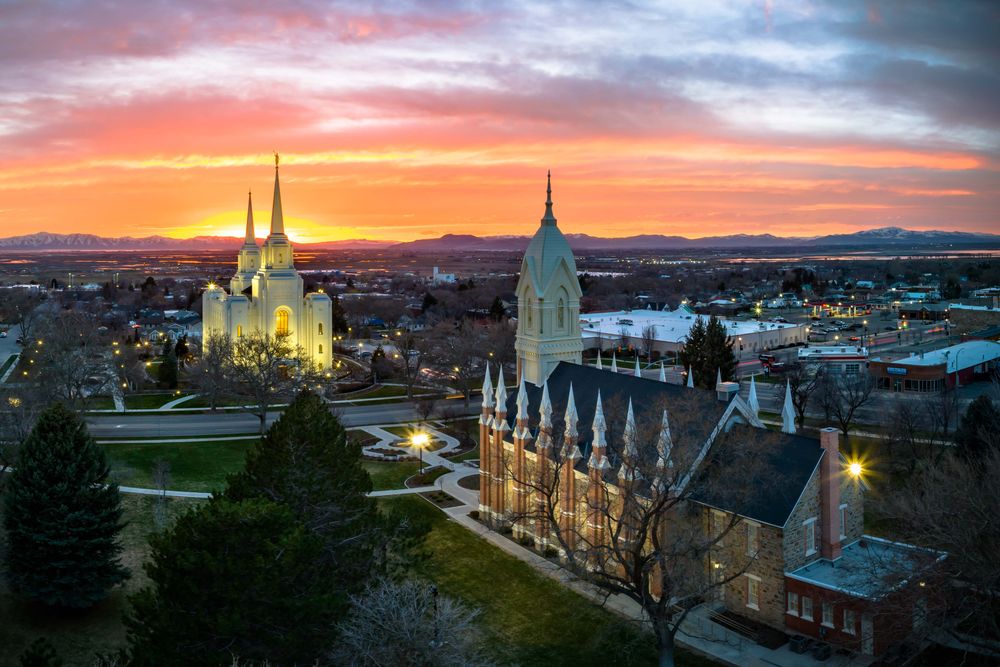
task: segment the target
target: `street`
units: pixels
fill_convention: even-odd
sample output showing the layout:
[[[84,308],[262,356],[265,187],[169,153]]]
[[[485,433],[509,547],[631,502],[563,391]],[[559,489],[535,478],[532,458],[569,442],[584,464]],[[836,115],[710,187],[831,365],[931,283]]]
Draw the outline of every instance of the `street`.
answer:
[[[152,415],[148,414],[131,416],[113,415],[88,417],[88,426],[91,434],[97,438],[147,438],[181,436],[208,436],[253,433],[259,429],[259,421],[256,416],[245,412],[221,412],[217,414]],[[335,407],[334,411],[347,427],[413,421],[418,419],[413,403],[404,402],[366,406]],[[464,406],[462,399],[449,399],[439,402],[439,413],[448,410],[463,410]],[[469,414],[479,414],[479,400],[470,401]],[[280,414],[269,414],[267,423],[271,424]]]

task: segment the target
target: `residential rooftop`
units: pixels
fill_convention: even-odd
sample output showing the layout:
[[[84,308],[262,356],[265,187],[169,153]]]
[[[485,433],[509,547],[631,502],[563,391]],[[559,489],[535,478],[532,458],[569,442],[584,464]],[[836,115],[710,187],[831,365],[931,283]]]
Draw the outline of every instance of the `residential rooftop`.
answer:
[[[654,327],[654,336],[657,341],[677,343],[683,342],[688,335],[692,326],[700,319],[707,323],[709,316],[697,314],[682,305],[675,310],[643,310],[621,311],[582,314],[579,319],[584,338],[592,338],[598,336],[620,337],[624,335],[638,339],[642,338],[644,329],[649,326]],[[719,318],[730,337],[754,334],[759,332],[793,328],[802,325],[751,320],[738,320]]]
[[[898,366],[934,366],[947,364],[946,372],[951,373],[955,372],[1000,358],[1000,343],[986,340],[972,340],[944,348],[917,354],[894,360],[875,359],[879,361],[886,361]]]

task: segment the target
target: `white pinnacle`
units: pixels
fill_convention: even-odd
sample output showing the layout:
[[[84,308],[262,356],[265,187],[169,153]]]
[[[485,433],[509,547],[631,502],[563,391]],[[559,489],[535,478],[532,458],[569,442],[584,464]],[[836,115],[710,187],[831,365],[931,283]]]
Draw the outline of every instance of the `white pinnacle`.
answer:
[[[566,435],[574,439],[578,436],[577,426],[579,419],[576,407],[572,384],[570,384],[567,400],[567,404],[565,416],[565,427]]]
[[[603,370],[602,360],[602,356],[599,350],[597,357],[596,366],[597,370]]]
[[[790,434],[796,434],[795,413],[790,386],[790,381],[786,381],[786,389],[784,401],[782,408],[782,432]]]
[[[722,383],[721,370],[722,369],[717,369],[717,380],[716,382],[717,386]]]
[[[635,358],[634,375],[636,377],[642,377],[640,367],[640,362],[638,356]]]
[[[543,429],[550,429],[552,426],[552,408],[546,380],[543,384],[543,388],[539,406],[539,415],[540,419],[539,426]]]
[[[638,455],[636,427],[634,413],[631,399],[629,399],[626,421],[622,437],[624,446],[622,461],[618,476],[622,479],[632,481],[639,477],[636,468],[638,461]]]
[[[666,379],[664,363],[661,360],[660,364],[659,375],[659,381],[665,383]]]
[[[496,407],[497,411],[500,412],[506,413],[506,409],[507,395],[503,375],[502,364],[498,376],[496,391],[495,393]]]
[[[687,388],[694,388],[695,384],[694,383],[693,372],[690,366],[688,367]]]
[[[612,372],[617,373],[618,371],[618,367],[617,365],[615,352],[613,351],[611,370]]]
[[[490,373],[489,365],[487,362],[485,376],[482,387],[483,405],[484,408],[490,408],[494,407],[494,390],[492,384]]]
[[[519,386],[516,400],[517,408],[517,420],[526,422],[529,418],[528,411],[528,399],[526,391],[525,382],[523,376],[522,377]]]
[[[657,465],[661,468],[673,468],[673,463],[671,453],[673,448],[667,411],[664,408],[657,448],[658,452],[658,458]]]
[[[759,416],[759,404],[756,389],[754,376],[751,376],[750,386],[747,403],[754,416]]]

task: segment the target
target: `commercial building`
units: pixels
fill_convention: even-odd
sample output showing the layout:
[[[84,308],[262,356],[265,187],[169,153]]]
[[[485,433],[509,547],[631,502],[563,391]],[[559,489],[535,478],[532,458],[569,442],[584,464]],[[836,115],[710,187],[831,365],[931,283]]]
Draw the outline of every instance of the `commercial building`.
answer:
[[[835,346],[811,346],[798,349],[798,360],[800,364],[822,368],[828,372],[839,374],[854,375],[863,372],[869,355],[867,348],[859,346],[833,345]]]
[[[869,370],[880,388],[905,391],[932,392],[963,385],[989,377],[996,369],[1000,356],[1000,343],[987,340],[973,340],[945,348],[894,360],[876,358],[870,361]]]
[[[681,350],[690,331],[699,319],[706,323],[709,317],[695,313],[684,304],[675,310],[638,310],[582,314],[579,320],[585,349],[606,350],[623,344],[642,350],[645,331],[652,335],[652,349],[654,356]],[[720,318],[737,355],[741,352],[753,353],[807,342],[808,325]]]

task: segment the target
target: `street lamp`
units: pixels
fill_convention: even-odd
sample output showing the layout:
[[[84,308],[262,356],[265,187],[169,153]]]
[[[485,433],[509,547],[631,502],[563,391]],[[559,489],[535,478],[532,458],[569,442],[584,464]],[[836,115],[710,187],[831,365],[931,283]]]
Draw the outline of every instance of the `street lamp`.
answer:
[[[422,472],[422,452],[424,447],[426,447],[429,442],[429,438],[428,434],[421,432],[416,432],[411,437],[411,445],[418,449],[419,463],[419,472]]]

